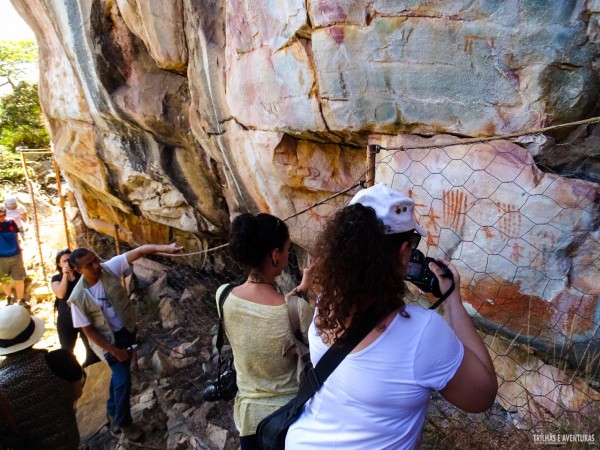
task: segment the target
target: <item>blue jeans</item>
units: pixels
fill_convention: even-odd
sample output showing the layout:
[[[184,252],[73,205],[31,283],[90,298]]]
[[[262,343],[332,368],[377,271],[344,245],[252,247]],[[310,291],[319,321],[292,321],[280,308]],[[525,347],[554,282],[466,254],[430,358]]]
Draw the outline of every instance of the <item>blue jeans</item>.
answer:
[[[120,362],[110,354],[106,353],[105,357],[111,369],[111,378],[109,390],[109,398],[107,402],[107,415],[113,418],[115,423],[120,427],[131,424],[132,420],[130,412],[131,382],[131,373],[130,368],[131,360]],[[115,337],[115,346],[119,348],[126,348],[135,342],[135,333],[130,333],[125,328],[114,333]]]
[[[108,361],[112,372],[109,390],[109,397],[107,403],[107,415],[113,418],[115,423],[120,427],[131,424],[132,420],[130,413],[131,379],[130,364],[131,361],[121,362],[116,361],[113,356],[112,362]]]

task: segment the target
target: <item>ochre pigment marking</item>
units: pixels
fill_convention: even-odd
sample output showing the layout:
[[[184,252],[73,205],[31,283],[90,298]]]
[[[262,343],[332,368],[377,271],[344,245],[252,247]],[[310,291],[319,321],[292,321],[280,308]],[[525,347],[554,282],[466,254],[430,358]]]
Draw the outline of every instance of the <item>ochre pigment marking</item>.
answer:
[[[478,281],[474,281],[468,288],[462,290],[463,299],[472,305],[482,317],[518,335],[549,338],[554,332],[550,320],[553,316],[551,305],[539,297],[526,295],[520,292],[520,283],[500,286],[498,282],[488,278]],[[508,283],[505,279],[501,283]]]
[[[426,220],[424,226],[427,231],[426,241],[428,245],[433,246],[437,246],[439,237],[438,225],[436,224],[436,220],[440,219],[440,216],[436,215],[432,207],[430,207],[428,213],[422,216],[424,218],[428,218],[431,220]]]
[[[502,203],[498,203],[498,213],[503,215],[498,225],[499,230],[505,234],[510,237],[519,237],[519,233],[521,228],[522,222],[522,215],[516,212],[516,207],[514,204]]]
[[[511,246],[511,258],[514,262],[518,264],[523,255],[522,255],[520,246],[517,242],[513,242]]]
[[[466,225],[466,219],[465,215],[467,208],[467,195],[462,191],[453,190],[449,191],[443,190],[443,210],[444,224],[447,224],[461,235]]]
[[[339,45],[343,43],[345,37],[344,28],[339,26],[334,26],[329,28],[328,28],[327,32],[334,41]]]
[[[315,15],[319,15],[325,18],[328,23],[344,23],[347,17],[343,8],[338,2],[330,0],[318,2],[315,7]]]
[[[587,295],[577,292],[562,291],[552,302],[554,308],[553,327],[566,335],[569,339],[573,339],[573,337],[580,338],[594,330],[597,325],[594,322],[598,301],[598,295]]]
[[[493,230],[493,228],[485,226],[483,227],[481,227],[480,230],[484,232],[485,236],[487,239],[491,239],[495,237],[495,235],[492,230]]]
[[[312,204],[310,201],[306,200],[305,199],[304,204],[306,208],[310,208],[307,212],[307,213],[312,221],[313,220],[320,224],[323,219],[323,215],[322,217],[317,211],[317,208],[311,208]]]

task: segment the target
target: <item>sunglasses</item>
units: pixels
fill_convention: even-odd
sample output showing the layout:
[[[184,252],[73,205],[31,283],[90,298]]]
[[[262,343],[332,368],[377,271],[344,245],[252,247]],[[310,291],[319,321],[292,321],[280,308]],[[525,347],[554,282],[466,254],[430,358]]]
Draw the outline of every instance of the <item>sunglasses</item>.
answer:
[[[409,237],[409,241],[411,245],[411,250],[415,250],[418,246],[421,240],[421,234],[415,232]]]

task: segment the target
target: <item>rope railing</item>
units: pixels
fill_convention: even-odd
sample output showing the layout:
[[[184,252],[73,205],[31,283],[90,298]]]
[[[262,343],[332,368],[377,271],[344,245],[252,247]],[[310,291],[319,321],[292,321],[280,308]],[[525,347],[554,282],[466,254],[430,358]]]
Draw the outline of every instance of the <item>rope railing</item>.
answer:
[[[359,180],[350,186],[329,196],[324,199],[314,203],[307,207],[283,219],[284,222],[301,215],[344,194],[360,186],[364,186],[365,180]],[[215,252],[227,248],[229,244],[227,243],[218,246],[196,252],[169,254],[158,252],[154,254],[161,256],[176,257],[186,257],[198,255]],[[138,247],[142,245],[134,241],[131,241]],[[119,226],[115,224],[115,229],[120,230]],[[118,230],[116,234],[118,237]]]
[[[516,133],[497,135],[488,137],[472,138],[465,138],[453,142],[434,144],[427,144],[415,146],[385,147],[379,146],[380,150],[395,151],[401,151],[419,149],[431,149],[449,147],[459,145],[465,145],[490,142],[501,140],[510,140],[525,136],[544,133],[570,127],[600,123],[600,117],[594,117],[588,119],[550,126]]]
[[[436,144],[428,144],[413,146],[389,147],[383,147],[378,145],[372,146],[376,148],[375,153],[380,150],[391,151],[402,151],[420,149],[432,149],[463,145],[491,142],[499,140],[508,140],[535,134],[539,134],[560,129],[591,124],[600,123],[600,117],[595,117],[583,120],[576,121],[515,133],[498,135],[494,136],[477,138],[466,138],[451,142]],[[358,187],[367,187],[375,182],[375,176],[371,164],[367,162],[367,167],[353,184],[346,188],[336,192],[324,199],[314,203],[281,220],[287,221],[303,214]],[[195,252],[172,254],[157,253],[158,255],[172,257],[187,257],[211,253],[221,250],[227,247],[227,243]],[[116,233],[118,236],[120,227],[115,223]],[[373,151],[368,149],[367,152],[367,160]],[[133,241],[131,242],[136,246],[143,245]]]

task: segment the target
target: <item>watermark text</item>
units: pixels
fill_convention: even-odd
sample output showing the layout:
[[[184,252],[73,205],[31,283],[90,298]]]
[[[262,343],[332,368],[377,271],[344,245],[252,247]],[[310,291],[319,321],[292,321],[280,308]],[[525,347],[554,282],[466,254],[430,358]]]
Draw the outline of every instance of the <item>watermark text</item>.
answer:
[[[598,442],[596,438],[595,434],[556,434],[552,433],[550,434],[533,434],[533,440],[534,444],[545,445],[564,445],[570,443],[585,443],[594,444]]]

